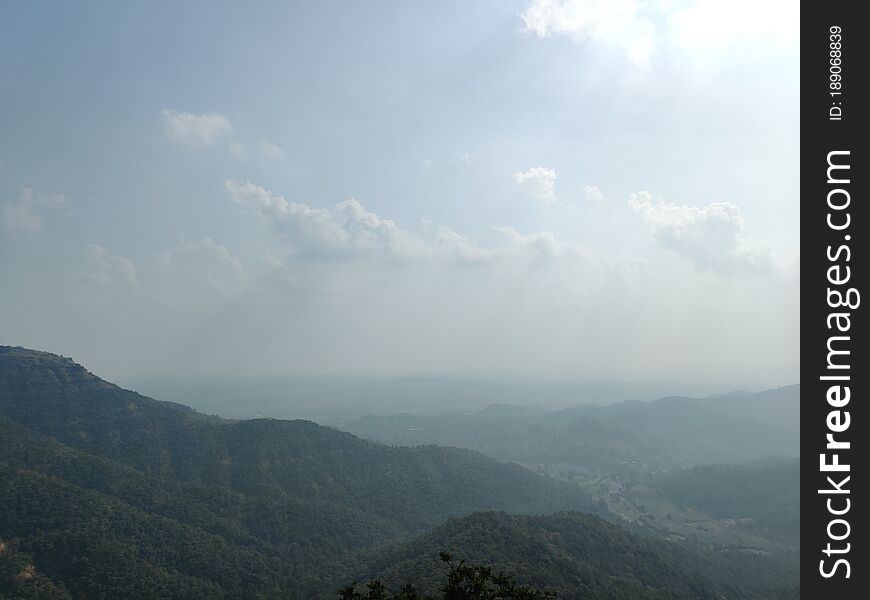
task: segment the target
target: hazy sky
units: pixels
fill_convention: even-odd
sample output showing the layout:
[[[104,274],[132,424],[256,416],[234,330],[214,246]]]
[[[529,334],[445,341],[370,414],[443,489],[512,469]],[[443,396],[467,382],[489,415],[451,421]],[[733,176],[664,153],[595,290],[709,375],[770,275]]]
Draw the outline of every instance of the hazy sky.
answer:
[[[737,0],[465,0],[433,2],[3,2],[0,6],[0,341],[69,354],[108,378],[314,373],[393,374],[438,373],[636,380],[795,382],[799,365],[798,3]]]

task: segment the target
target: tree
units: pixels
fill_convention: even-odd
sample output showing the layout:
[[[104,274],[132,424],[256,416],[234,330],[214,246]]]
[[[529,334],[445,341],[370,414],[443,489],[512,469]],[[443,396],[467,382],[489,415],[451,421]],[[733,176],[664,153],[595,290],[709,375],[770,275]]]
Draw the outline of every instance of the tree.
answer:
[[[449,568],[446,585],[442,589],[441,600],[545,600],[555,598],[555,594],[542,592],[525,585],[520,585],[515,582],[514,578],[503,573],[493,574],[491,567],[479,565],[470,565],[463,558],[456,562],[451,554],[440,552],[439,557]],[[365,592],[358,591],[355,583],[340,589],[339,600],[435,600],[435,598],[420,596],[412,584],[407,584],[395,595],[391,595],[379,580],[368,582]]]

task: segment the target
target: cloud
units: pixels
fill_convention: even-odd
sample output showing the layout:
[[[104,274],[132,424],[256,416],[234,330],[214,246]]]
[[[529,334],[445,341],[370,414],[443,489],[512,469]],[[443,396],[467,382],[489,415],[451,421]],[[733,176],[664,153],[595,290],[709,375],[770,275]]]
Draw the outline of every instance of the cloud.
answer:
[[[289,201],[283,197],[252,183],[226,180],[225,188],[234,202],[257,210],[261,217],[271,222],[286,235],[297,252],[326,257],[341,255],[377,252],[398,258],[414,258],[427,251],[427,245],[417,236],[401,229],[396,223],[368,211],[354,198],[343,201],[331,210],[315,208],[307,204]]]
[[[589,41],[615,46],[625,53],[634,64],[645,65],[655,44],[655,28],[649,20],[641,16],[639,3],[634,0],[532,0],[520,15],[526,31],[531,32],[542,38],[555,34],[568,36],[577,41]]]
[[[465,163],[463,164],[471,165],[474,157],[472,154],[465,152],[467,153],[460,153],[459,158],[460,162]]]
[[[254,208],[264,220],[272,222],[289,236],[295,245],[302,249],[309,247],[330,248],[336,250],[348,247],[351,241],[350,234],[330,211],[312,207],[306,204],[288,201],[284,197],[252,183],[227,180],[224,187],[234,202],[246,207]]]
[[[430,244],[430,255],[446,257],[467,262],[477,263],[489,261],[496,257],[497,253],[491,249],[481,247],[468,237],[444,226],[435,226],[424,220],[424,232],[430,235],[426,243]]]
[[[515,172],[514,177],[516,182],[531,192],[534,197],[546,203],[554,202],[556,193],[555,186],[557,175],[555,169],[540,167],[534,167],[525,171]]]
[[[59,209],[67,204],[67,198],[61,194],[49,194],[39,193],[30,188],[22,188],[17,200],[3,204],[3,215],[5,223],[10,229],[22,231],[26,233],[35,233],[41,231],[44,226],[44,214]]]
[[[88,244],[87,249],[87,280],[94,284],[105,286],[112,286],[116,284],[124,285],[134,289],[138,288],[137,275],[134,263],[126,257],[110,253],[105,247],[97,244]]]
[[[218,113],[196,114],[167,109],[162,111],[164,126],[167,135],[174,143],[204,146],[220,144],[235,158],[239,160],[246,160],[254,156],[271,160],[282,158],[285,154],[281,147],[271,142],[263,140],[255,144],[239,140],[230,121],[224,116]]]
[[[375,249],[383,249],[394,255],[412,258],[422,255],[427,251],[427,245],[417,236],[403,230],[392,220],[383,218],[366,210],[354,197],[337,204],[337,214],[341,229],[347,232],[346,240],[349,246],[357,250]]]
[[[445,226],[436,226],[424,220],[422,235],[401,228],[397,223],[367,210],[358,200],[351,198],[340,203],[331,209],[315,208],[303,203],[293,202],[253,183],[226,180],[225,187],[232,200],[238,204],[255,209],[262,218],[273,225],[286,236],[296,254],[322,258],[344,258],[356,256],[374,256],[410,261],[443,259],[476,262],[517,259],[523,257],[578,257],[586,252],[577,244],[561,240],[550,231],[522,234],[511,226],[493,226],[493,230],[500,233],[505,243],[494,247],[484,247]]]
[[[217,113],[195,114],[166,109],[162,111],[166,133],[171,140],[177,143],[188,143],[210,145],[227,138],[231,135],[233,129],[231,124],[227,118]]]
[[[766,244],[749,242],[742,237],[745,221],[738,206],[726,202],[709,204],[701,207],[683,206],[653,200],[648,192],[643,191],[632,195],[628,203],[630,208],[642,215],[651,228],[654,241],[660,246],[675,253],[694,264],[698,269],[730,274],[741,272],[768,272],[772,267],[771,248]]]
[[[79,256],[59,256],[50,277],[19,276],[7,286],[44,331],[60,331],[70,318],[86,324],[95,349],[124,346],[135,340],[166,360],[166,369],[208,376],[231,370],[237,374],[342,372],[394,374],[443,372],[571,377],[714,377],[726,367],[731,378],[796,364],[797,277],[718,277],[703,272],[686,259],[608,257],[586,250],[577,235],[565,240],[553,233],[498,225],[486,241],[431,222],[406,227],[352,200],[324,209],[293,202],[255,183],[229,181],[224,202],[272,230],[241,257],[212,237],[180,238],[151,260],[135,263],[96,244],[87,248],[88,286],[64,299],[65,311],[51,311],[33,298],[53,300],[63,273],[82,270]],[[711,259],[720,270],[735,271],[747,263],[739,210],[675,207],[637,193],[630,212],[643,228],[642,216],[663,243],[681,250],[703,244],[710,230],[730,232],[715,247],[726,249],[726,259]],[[27,264],[33,269],[43,268],[42,260]]]
[[[325,210],[294,202],[255,184],[229,181],[227,193],[282,234],[256,287],[257,315],[237,331],[260,331],[297,364],[342,366],[355,369],[461,370],[466,365],[495,372],[582,374],[589,377],[597,372],[657,375],[675,368],[710,375],[726,354],[730,365],[746,360],[745,341],[751,333],[765,348],[753,347],[752,360],[787,349],[794,337],[783,336],[796,321],[787,298],[794,294],[794,282],[761,277],[709,277],[702,269],[735,270],[754,267],[734,215],[723,225],[716,207],[696,210],[654,203],[647,195],[636,195],[634,209],[647,218],[661,240],[700,263],[713,263],[700,269],[686,260],[638,260],[632,256],[602,257],[574,239],[562,239],[551,231],[525,231],[498,224],[489,243],[425,220],[418,232],[373,212],[354,199]],[[718,239],[707,255],[694,256],[695,245],[703,248],[707,237],[723,228],[731,233],[731,241]],[[757,293],[766,294],[781,306],[757,306]],[[692,309],[700,303],[714,308],[719,319]],[[717,339],[716,348],[709,348],[708,339]],[[759,326],[770,335],[759,336]]]
[[[521,234],[515,228],[508,226],[493,226],[494,230],[504,234],[510,243],[506,250],[509,253],[518,254],[518,250],[527,255],[532,254],[545,257],[554,258],[566,257],[581,258],[590,254],[579,244],[561,240],[552,232],[545,231],[528,234]]]
[[[638,0],[531,0],[520,14],[524,30],[542,38],[563,34],[581,43],[589,42],[618,49],[636,66],[647,66],[656,48],[669,47],[684,57],[686,52],[702,53],[717,51],[751,37],[756,51],[763,46],[796,44],[799,30],[799,5],[792,0],[736,0],[729,2],[718,0],[698,0],[678,3],[671,0],[642,1]],[[688,59],[696,60],[699,56],[691,55]]]

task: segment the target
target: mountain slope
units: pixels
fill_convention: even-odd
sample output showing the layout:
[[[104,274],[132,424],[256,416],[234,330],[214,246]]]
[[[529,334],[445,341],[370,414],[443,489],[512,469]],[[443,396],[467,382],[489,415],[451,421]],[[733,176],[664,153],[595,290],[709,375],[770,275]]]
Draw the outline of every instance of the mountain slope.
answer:
[[[168,476],[189,482],[219,485],[250,494],[277,494],[338,502],[396,520],[409,529],[427,526],[451,516],[486,509],[532,512],[585,507],[584,498],[572,487],[538,476],[516,465],[498,463],[473,451],[450,448],[393,448],[361,440],[349,434],[304,421],[255,420],[229,421],[202,415],[180,405],[156,401],[105,382],[70,360],[53,355],[13,348],[0,348],[0,413],[38,433],[52,437],[62,444],[123,463],[145,473]],[[460,496],[453,495],[454,489],[464,490]]]
[[[444,576],[436,556],[441,550],[512,571],[535,585],[563,591],[562,597],[663,599],[704,598],[756,598],[760,589],[771,599],[795,586],[793,555],[752,556],[759,566],[778,576],[752,575],[761,587],[743,588],[726,584],[746,572],[745,556],[695,544],[674,545],[629,534],[625,529],[593,517],[576,514],[518,517],[495,513],[469,514],[483,509],[538,513],[588,507],[587,497],[574,486],[542,477],[516,465],[500,463],[467,449],[388,447],[305,421],[229,421],[202,415],[180,405],[156,401],[103,381],[69,359],[19,348],[0,347],[0,560],[0,597],[45,598],[331,598],[339,586],[361,577],[382,576],[390,582],[411,577],[426,585]]]
[[[24,564],[35,576],[77,597],[308,597],[321,590],[336,590],[354,554],[423,530],[452,516],[489,508],[534,512],[586,506],[585,498],[577,489],[467,450],[436,448],[391,448],[304,421],[226,421],[199,414],[180,405],[154,401],[101,380],[67,358],[5,346],[0,354],[0,541],[9,552],[4,565]],[[12,586],[33,581],[13,576]]]
[[[362,437],[387,443],[412,445],[425,443],[472,448],[501,460],[508,460],[528,465],[566,465],[586,472],[611,474],[632,465],[651,471],[719,462],[744,462],[774,456],[797,456],[799,452],[799,436],[797,432],[750,420],[751,414],[739,407],[750,401],[741,397],[739,403],[725,397],[699,400],[679,397],[668,397],[652,402],[628,401],[604,407],[581,405],[545,414],[493,408],[468,415],[449,415],[431,416],[406,414],[383,417],[369,416],[347,424],[344,429]],[[747,396],[764,402],[767,394]],[[788,390],[781,395],[799,394],[799,388]],[[797,403],[788,399],[793,411],[797,411]]]
[[[753,421],[786,431],[799,432],[800,426],[800,385],[796,384],[772,389],[754,394],[744,393],[737,393],[708,397],[701,400],[702,404],[718,413]]]
[[[796,556],[790,555],[763,555],[743,553],[737,550],[705,548],[695,545],[670,543],[631,533],[596,516],[568,513],[544,516],[520,516],[501,513],[479,513],[466,517],[452,520],[417,539],[384,552],[357,575],[359,580],[380,578],[393,590],[410,581],[421,591],[434,594],[443,579],[444,568],[438,564],[438,549],[448,548],[452,554],[516,575],[520,582],[558,593],[559,598],[588,600],[623,599],[758,598],[795,598],[799,581]]]
[[[656,486],[669,498],[678,504],[694,508],[717,519],[727,519],[734,523],[734,528],[759,532],[766,538],[787,543],[799,548],[800,534],[800,465],[798,460],[785,461],[775,461],[746,465],[706,465],[665,473],[656,478]]]

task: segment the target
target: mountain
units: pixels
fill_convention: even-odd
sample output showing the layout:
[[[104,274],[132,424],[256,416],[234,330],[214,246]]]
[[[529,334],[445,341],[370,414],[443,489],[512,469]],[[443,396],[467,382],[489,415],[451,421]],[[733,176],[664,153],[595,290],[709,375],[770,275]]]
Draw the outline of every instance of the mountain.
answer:
[[[704,465],[662,474],[656,478],[656,486],[664,496],[679,506],[694,509],[714,519],[728,522],[732,528],[756,534],[773,541],[797,548],[800,540],[800,465],[798,460],[776,460],[746,465]]]
[[[157,401],[104,381],[70,359],[38,351],[2,346],[0,350],[0,575],[0,598],[334,598],[339,587],[357,578],[382,577],[390,583],[413,576],[425,588],[444,575],[437,553],[444,551],[509,570],[539,586],[560,590],[567,599],[582,591],[590,598],[758,598],[793,592],[795,554],[752,550],[757,566],[745,565],[748,553],[689,538],[675,544],[588,515],[566,512],[592,508],[590,496],[579,486],[545,477],[513,464],[504,464],[471,450],[437,447],[390,447],[306,421],[233,421],[205,415],[179,404]],[[504,412],[512,419],[536,419],[547,416],[503,406],[486,412],[483,419],[499,423]],[[757,573],[750,588],[735,585],[744,572]],[[705,503],[709,499],[686,496],[686,502]],[[524,516],[478,511],[506,511]]]
[[[451,548],[456,555],[515,575],[519,582],[557,593],[559,598],[591,600],[620,599],[645,600],[654,599],[743,598],[749,599],[796,598],[799,578],[796,555],[751,553],[732,548],[702,548],[693,544],[668,542],[628,531],[596,516],[571,513],[541,516],[523,516],[500,513],[479,513],[452,520],[412,541],[386,551],[371,561],[366,570],[356,574],[359,580],[378,579],[394,590],[411,581],[419,591],[434,595],[443,581],[445,568],[438,562],[438,548]]]
[[[583,498],[570,486],[543,478],[516,465],[502,464],[472,451],[453,448],[393,448],[359,439],[349,434],[305,421],[256,420],[230,421],[202,415],[184,406],[153,400],[103,381],[69,359],[20,349],[0,348],[0,414],[34,431],[84,452],[108,458],[148,474],[164,475],[188,482],[224,486],[243,493],[271,493],[349,503],[385,518],[398,519],[407,528],[426,526],[444,518],[486,508],[524,512],[584,507]],[[464,490],[460,497],[451,493],[456,487]]]
[[[264,416],[287,419],[302,418],[330,425],[338,424],[370,414],[382,416],[407,411],[419,414],[467,413],[494,404],[528,404],[532,398],[535,405],[551,411],[577,403],[580,398],[586,403],[608,404],[632,398],[650,400],[669,394],[700,396],[725,391],[716,386],[677,383],[644,383],[542,381],[518,379],[496,380],[443,375],[439,376],[386,378],[353,376],[307,376],[223,377],[204,379],[149,379],[128,381],[129,386],[154,397],[181,402],[198,410],[231,418],[254,418]]]
[[[434,444],[472,448],[499,459],[531,466],[563,465],[581,472],[610,474],[626,470],[657,471],[711,463],[746,462],[774,456],[795,457],[799,455],[799,433],[788,426],[778,427],[774,414],[784,423],[792,423],[799,408],[799,385],[776,391],[701,399],[667,397],[651,402],[627,401],[607,406],[579,405],[557,411],[541,414],[530,409],[520,410],[514,407],[496,406],[471,414],[367,416],[344,425],[346,430],[362,437],[392,444]],[[761,420],[752,420],[753,415],[762,415]]]
[[[733,393],[708,397],[701,400],[703,405],[718,413],[748,420],[767,425],[775,428],[792,432],[800,432],[800,384],[780,387],[757,393]]]
[[[586,497],[575,487],[543,477],[516,465],[498,463],[473,451],[448,448],[391,448],[305,421],[228,421],[200,414],[181,405],[155,401],[102,380],[68,358],[19,348],[0,347],[0,471],[4,485],[0,494],[0,540],[14,555],[28,557],[35,573],[63,584],[74,597],[98,595],[137,597],[303,597],[329,580],[337,587],[351,554],[422,531],[451,517],[491,509],[533,513],[589,506]]]

